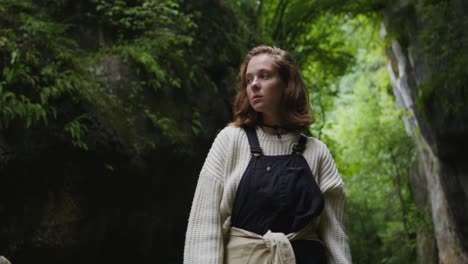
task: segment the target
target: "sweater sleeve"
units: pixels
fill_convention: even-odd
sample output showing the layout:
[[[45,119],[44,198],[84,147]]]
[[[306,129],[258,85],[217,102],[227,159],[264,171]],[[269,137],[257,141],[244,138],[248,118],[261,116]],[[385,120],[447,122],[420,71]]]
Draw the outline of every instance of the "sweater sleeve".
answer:
[[[222,131],[215,140],[211,148],[200,173],[192,204],[186,235],[184,251],[184,264],[222,264],[224,255],[224,248],[222,228],[220,213],[220,203],[223,192],[223,185],[222,174],[224,169],[226,144],[225,133]]]
[[[348,221],[346,203],[346,196],[342,180],[339,175],[332,157],[328,149],[325,147],[319,170],[320,186],[324,194],[325,206],[320,218],[319,233],[327,249],[327,264],[348,264],[352,263],[347,232],[347,225]]]

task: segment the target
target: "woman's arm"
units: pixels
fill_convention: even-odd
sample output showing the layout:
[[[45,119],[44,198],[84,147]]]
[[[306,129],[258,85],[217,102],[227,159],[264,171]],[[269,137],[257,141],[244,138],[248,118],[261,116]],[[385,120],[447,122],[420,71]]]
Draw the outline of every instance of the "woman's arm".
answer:
[[[350,252],[347,231],[347,217],[345,193],[343,188],[338,188],[328,191],[324,194],[325,204],[324,210],[320,218],[320,224],[319,229],[320,235],[327,249],[327,264],[352,264]]]
[[[224,247],[221,218],[220,215],[220,203],[223,193],[223,183],[222,176],[226,154],[226,137],[222,131],[215,140],[206,159],[198,180],[197,186],[192,204],[186,235],[184,254],[184,264],[222,264],[224,255]]]
[[[325,147],[319,170],[319,176],[321,188],[324,194],[325,206],[320,218],[319,233],[327,249],[327,264],[348,264],[352,263],[347,232],[347,227],[348,221],[346,203],[346,196],[342,180],[338,173],[333,159],[328,149]]]
[[[200,176],[192,205],[186,236],[184,254],[184,264],[200,264],[204,263],[211,264],[221,264],[223,259],[224,249],[219,208],[219,205],[223,190],[221,182],[216,178],[202,173]]]

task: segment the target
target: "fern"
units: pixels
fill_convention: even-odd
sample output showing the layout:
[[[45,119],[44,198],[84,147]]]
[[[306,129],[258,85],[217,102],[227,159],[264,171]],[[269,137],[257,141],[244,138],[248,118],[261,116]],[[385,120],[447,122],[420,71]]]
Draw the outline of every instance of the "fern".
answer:
[[[78,118],[67,123],[64,127],[64,131],[68,133],[71,138],[72,142],[73,145],[82,149],[87,150],[88,150],[88,146],[87,145],[83,140],[84,137],[89,128],[80,122]]]

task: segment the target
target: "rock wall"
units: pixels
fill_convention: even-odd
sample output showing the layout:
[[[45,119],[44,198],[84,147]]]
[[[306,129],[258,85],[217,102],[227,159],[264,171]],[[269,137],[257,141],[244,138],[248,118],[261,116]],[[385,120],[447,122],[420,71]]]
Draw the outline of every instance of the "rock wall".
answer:
[[[151,53],[150,60],[164,66],[162,77],[150,75],[138,61],[108,48],[103,52],[99,47],[119,44],[113,31],[99,26],[101,22],[92,20],[96,11],[96,1],[67,1],[57,2],[57,17],[47,18],[60,20],[66,15],[71,26],[68,35],[74,38],[79,51],[95,54],[83,74],[100,84],[93,88],[92,98],[76,102],[64,96],[57,103],[58,118],[50,118],[48,125],[37,125],[26,129],[20,121],[12,122],[7,129],[0,128],[0,256],[6,256],[13,264],[32,263],[181,263],[186,225],[198,175],[209,148],[218,130],[226,125],[231,115],[230,105],[237,71],[245,45],[226,40],[234,35],[243,40],[235,13],[211,0],[188,3],[180,8],[189,13],[196,13],[194,36],[210,36],[195,38],[190,47],[179,48],[172,42],[166,46],[164,39],[156,39],[158,44],[165,47],[157,53]],[[64,135],[63,118],[75,115],[82,115],[87,128],[85,140],[88,149],[74,147]],[[49,2],[39,1],[40,10],[49,10]],[[145,85],[152,81],[161,83],[157,90]],[[170,35],[171,31],[155,28],[150,31],[161,31]],[[172,77],[173,84],[165,81]]]
[[[384,10],[385,25],[390,42],[387,52],[390,59],[388,70],[392,79],[394,93],[400,107],[406,110],[404,120],[407,131],[416,141],[418,153],[417,163],[413,169],[410,181],[415,200],[422,212],[426,212],[432,219],[433,227],[422,228],[418,234],[418,263],[468,263],[468,230],[466,224],[468,217],[468,155],[466,151],[468,134],[466,106],[468,102],[464,80],[468,73],[465,64],[460,61],[464,56],[462,50],[468,47],[467,37],[466,16],[468,5],[467,1],[432,1],[402,0],[394,2]],[[464,65],[464,70],[457,69],[458,65]],[[437,24],[438,19],[444,23]]]

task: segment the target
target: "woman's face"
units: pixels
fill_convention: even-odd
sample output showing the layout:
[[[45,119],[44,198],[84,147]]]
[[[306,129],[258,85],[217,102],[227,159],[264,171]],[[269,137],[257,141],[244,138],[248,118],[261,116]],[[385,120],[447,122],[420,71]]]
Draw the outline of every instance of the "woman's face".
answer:
[[[262,113],[264,117],[264,121],[267,123],[268,119],[274,122],[278,122],[279,113],[280,109],[279,108],[281,101],[285,84],[281,79],[277,70],[274,65],[274,59],[270,56],[266,54],[261,54],[251,58],[248,64],[245,77],[247,85],[246,90],[251,107],[257,112]]]

